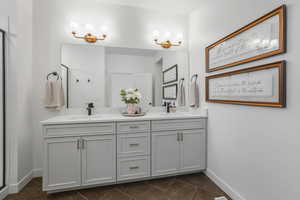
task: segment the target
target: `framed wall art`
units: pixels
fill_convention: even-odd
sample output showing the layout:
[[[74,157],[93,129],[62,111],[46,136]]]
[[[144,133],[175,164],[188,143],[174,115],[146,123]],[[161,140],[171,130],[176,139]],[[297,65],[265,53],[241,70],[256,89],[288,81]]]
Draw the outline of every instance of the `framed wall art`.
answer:
[[[240,70],[210,76],[206,77],[206,101],[209,102],[221,103],[236,104],[247,105],[260,106],[279,107],[281,108],[286,106],[285,101],[286,97],[285,86],[285,61],[281,61],[272,63]]]
[[[169,85],[163,86],[163,99],[166,100],[175,100],[177,99],[178,85],[176,84],[173,84]]]
[[[205,48],[206,66],[206,72],[211,72],[238,65],[271,56],[283,53],[286,51],[286,6],[282,4],[282,6],[263,16],[238,30]]]
[[[177,64],[169,68],[164,71],[163,72],[163,84],[166,84],[178,81],[178,66]]]

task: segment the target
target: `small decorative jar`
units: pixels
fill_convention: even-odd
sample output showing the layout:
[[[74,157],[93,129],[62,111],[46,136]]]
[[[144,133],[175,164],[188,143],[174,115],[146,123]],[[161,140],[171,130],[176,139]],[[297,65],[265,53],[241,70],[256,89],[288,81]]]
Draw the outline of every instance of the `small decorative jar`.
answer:
[[[127,103],[127,113],[130,114],[135,114],[137,110],[137,104],[133,104],[129,103],[128,105]]]

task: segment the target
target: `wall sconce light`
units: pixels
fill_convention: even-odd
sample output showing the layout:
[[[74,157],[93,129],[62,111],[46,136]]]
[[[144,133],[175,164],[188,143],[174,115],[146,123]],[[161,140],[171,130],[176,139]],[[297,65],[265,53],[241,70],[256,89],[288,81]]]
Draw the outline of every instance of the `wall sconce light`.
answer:
[[[78,24],[77,24],[73,22],[72,21],[71,26],[73,31],[72,32],[73,37],[77,39],[84,39],[86,42],[91,43],[95,43],[99,40],[105,40],[107,36],[107,35],[103,33],[100,37],[99,37],[94,34],[91,33],[96,31],[94,31],[94,27],[90,24],[86,24],[85,27],[86,31],[87,29],[87,33],[82,36],[77,35],[77,33],[78,32],[74,31],[77,27],[78,29]],[[103,29],[103,30],[107,28],[105,27],[101,28]]]
[[[172,43],[170,39],[169,39],[171,35],[170,31],[169,33],[168,31],[165,36],[166,40],[162,42],[159,42],[158,37],[159,37],[159,33],[158,31],[154,31],[153,33],[155,44],[159,45],[163,48],[167,48],[166,49],[173,47],[171,46],[180,46],[182,43],[182,38],[183,38],[182,34],[178,34],[177,37],[177,39],[180,40],[176,43]]]
[[[84,39],[86,42],[90,43],[94,43],[98,41],[99,40],[105,40],[107,36],[105,35],[107,34],[102,34],[102,37],[98,37],[90,33],[88,33],[83,36],[77,36],[77,34],[74,30],[72,33],[74,37],[75,38],[80,39]]]

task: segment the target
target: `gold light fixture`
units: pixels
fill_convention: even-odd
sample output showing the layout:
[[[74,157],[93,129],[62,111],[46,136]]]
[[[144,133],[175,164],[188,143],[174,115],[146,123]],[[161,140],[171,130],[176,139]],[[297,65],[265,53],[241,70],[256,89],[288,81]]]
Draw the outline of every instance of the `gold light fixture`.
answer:
[[[164,37],[166,40],[162,42],[159,42],[158,37],[159,39],[159,31],[155,30],[153,33],[153,37],[155,38],[154,40],[155,44],[159,45],[163,48],[167,49],[172,47],[173,46],[180,46],[182,43],[182,38],[183,38],[182,34],[178,34],[177,36],[178,42],[176,43],[172,43],[170,39],[169,38],[171,37],[171,33],[170,32],[166,32]]]
[[[100,37],[98,37],[90,33],[88,33],[83,36],[78,36],[76,32],[74,30],[72,33],[74,37],[74,38],[79,39],[84,39],[86,42],[91,43],[95,43],[99,40],[105,40],[107,36],[106,34],[102,34],[102,36]]]
[[[80,27],[80,25],[79,24],[75,22],[71,22],[70,25],[71,30],[72,28],[72,35],[77,39],[82,39],[89,43],[95,43],[100,40],[105,40],[107,36],[106,34],[107,28],[106,26],[102,26],[102,35],[99,37],[94,34],[96,32],[95,27],[91,24],[85,24],[84,27]],[[77,34],[76,30],[80,30],[78,29],[82,29],[81,33],[82,32],[86,32],[87,33],[81,36]]]
[[[158,45],[159,45],[164,48],[169,48],[173,46],[180,46],[182,43],[182,41],[180,41],[176,44],[173,43],[169,40],[168,40],[164,42],[158,42],[158,39],[154,39],[155,43]]]

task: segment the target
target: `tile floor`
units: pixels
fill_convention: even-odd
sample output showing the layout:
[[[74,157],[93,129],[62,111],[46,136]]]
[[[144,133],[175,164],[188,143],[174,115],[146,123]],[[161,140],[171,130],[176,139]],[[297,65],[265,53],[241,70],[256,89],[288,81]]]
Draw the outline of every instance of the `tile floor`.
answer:
[[[42,179],[40,178],[33,179],[20,193],[8,196],[5,200],[214,200],[214,197],[225,196],[230,200],[230,198],[207,177],[201,173],[199,174],[187,175],[141,182],[132,183],[110,186],[101,187],[54,194],[47,195],[45,192],[42,192]]]

